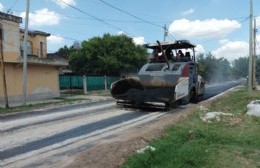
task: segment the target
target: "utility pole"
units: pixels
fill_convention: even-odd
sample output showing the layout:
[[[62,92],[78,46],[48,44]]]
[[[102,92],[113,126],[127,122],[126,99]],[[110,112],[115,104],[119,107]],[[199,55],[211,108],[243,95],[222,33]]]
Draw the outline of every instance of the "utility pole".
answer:
[[[9,107],[8,98],[7,89],[6,82],[5,67],[4,63],[3,48],[3,35],[2,28],[0,28],[0,51],[1,57],[0,55],[1,67],[2,73],[3,89],[4,93],[5,107],[7,108]]]
[[[166,41],[166,37],[168,36],[168,31],[166,25],[162,28],[164,28],[164,41]]]
[[[26,105],[26,100],[27,94],[26,96],[27,88],[27,45],[28,31],[28,27],[29,13],[30,1],[28,0],[26,0],[26,9],[25,26],[24,37],[23,46],[24,50],[23,51],[23,105]]]
[[[253,37],[253,67],[252,72],[253,76],[252,81],[253,81],[252,86],[254,90],[256,87],[256,31],[257,33],[256,25],[256,21],[254,18],[254,29],[252,30],[254,30],[253,34],[254,32]]]
[[[252,42],[252,30],[253,32],[252,25],[253,9],[253,7],[252,0],[250,0],[250,14],[249,29],[249,67],[248,71],[249,69],[248,74],[248,91],[250,95],[252,92],[252,49],[253,51]]]

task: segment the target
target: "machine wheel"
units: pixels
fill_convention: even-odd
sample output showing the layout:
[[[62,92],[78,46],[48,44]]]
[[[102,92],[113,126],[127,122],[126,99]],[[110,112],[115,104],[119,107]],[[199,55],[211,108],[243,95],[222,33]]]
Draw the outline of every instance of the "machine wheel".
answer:
[[[185,105],[189,104],[190,100],[190,92],[188,95],[181,99],[181,105]]]
[[[168,101],[170,102],[166,102],[165,105],[165,110],[169,110],[176,107],[177,105],[178,107],[178,101]]]
[[[194,90],[191,98],[191,102],[196,103],[197,103],[202,100],[203,100],[203,98],[204,94],[198,95],[197,96]]]
[[[167,111],[171,109],[171,105],[170,102],[166,102],[165,105],[165,110]]]
[[[200,97],[195,95],[192,100],[193,103],[195,103],[199,102],[200,98]]]

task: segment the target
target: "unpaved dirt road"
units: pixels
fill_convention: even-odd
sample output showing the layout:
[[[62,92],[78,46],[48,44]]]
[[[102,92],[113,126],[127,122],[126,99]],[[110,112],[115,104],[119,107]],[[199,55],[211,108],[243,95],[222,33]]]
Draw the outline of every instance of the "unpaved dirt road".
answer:
[[[26,113],[1,117],[1,127],[0,158],[2,167],[97,167],[119,167],[124,161],[125,157],[143,147],[152,139],[162,135],[165,127],[177,121],[181,117],[188,115],[196,105],[190,104],[184,107],[170,110],[171,111],[151,110],[142,110],[131,108],[125,108],[116,105],[115,101],[111,100],[74,105],[68,105],[60,107],[45,109],[41,109]],[[230,83],[225,85],[217,85],[208,87],[206,97],[210,97],[224,91],[218,89],[228,89],[240,83]]]

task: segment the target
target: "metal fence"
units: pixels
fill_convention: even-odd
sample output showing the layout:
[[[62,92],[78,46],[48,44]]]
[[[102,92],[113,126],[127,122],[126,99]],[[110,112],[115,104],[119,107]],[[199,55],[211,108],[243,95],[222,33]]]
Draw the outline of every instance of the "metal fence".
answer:
[[[87,90],[102,90],[108,88],[109,90],[111,83],[112,83],[120,79],[120,77],[114,76],[86,76],[86,84]],[[83,89],[83,76],[65,75],[60,75],[59,78],[59,85],[61,90],[64,89]]]

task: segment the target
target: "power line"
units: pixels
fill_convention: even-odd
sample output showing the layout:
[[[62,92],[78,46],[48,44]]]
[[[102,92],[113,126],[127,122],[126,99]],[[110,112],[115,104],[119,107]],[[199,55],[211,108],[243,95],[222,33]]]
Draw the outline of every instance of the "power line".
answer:
[[[120,19],[122,20],[118,19],[102,19],[103,21],[112,22],[127,23],[144,23],[143,21],[137,20],[126,20]],[[68,15],[58,14],[58,16],[61,16],[65,18],[71,18],[83,20],[97,20],[97,19],[90,17],[81,17]],[[56,14],[52,14],[48,13],[49,14],[43,13],[45,14],[37,13],[37,15],[50,16],[57,16]],[[152,23],[171,23],[171,21],[155,21]],[[19,12],[24,12],[19,10],[14,10],[14,11]],[[161,25],[160,27],[162,27]]]
[[[49,34],[55,36],[59,37],[63,37],[65,39],[77,41],[81,41],[83,40],[79,40],[72,37],[65,36],[59,35],[49,32],[48,32]],[[3,24],[6,24],[12,27],[16,28],[17,25],[15,24],[10,23],[12,22],[6,22]],[[61,31],[65,31],[63,30],[68,31],[65,29],[63,29],[51,28],[54,29]],[[42,31],[40,30],[31,29],[30,27],[29,31]],[[70,31],[74,33],[75,35],[75,33],[79,33],[80,32],[71,31],[71,28]],[[20,26],[19,27],[20,29],[24,29],[24,27]],[[95,35],[88,34],[86,35],[93,36]],[[2,24],[4,23],[0,20],[0,24],[1,22]],[[86,34],[85,31],[84,33]],[[80,34],[82,34],[81,32]]]
[[[125,23],[123,22],[136,23],[144,23],[144,21],[140,20],[139,21],[135,20],[125,20],[121,19],[123,20],[117,19],[119,20],[115,19],[106,19],[108,18],[104,19],[105,18],[101,19],[104,21],[113,22],[121,22]],[[96,18],[90,17],[81,17],[68,15],[58,14],[58,16],[61,16],[65,18],[71,18],[85,20],[97,20]],[[247,16],[242,16],[244,17],[240,16],[242,17],[236,17],[226,18],[224,19],[233,20],[237,20],[247,18]],[[46,13],[42,14],[41,13],[37,13],[37,15],[50,16],[57,16],[57,14]],[[168,21],[164,20],[166,21],[155,21],[150,23],[167,23],[169,24],[173,22],[168,20]],[[24,11],[18,10],[12,10],[18,12],[22,12]],[[162,26],[158,24],[157,27],[164,27]],[[55,1],[59,1],[61,0],[57,0]]]
[[[63,36],[54,34],[51,34],[52,36],[61,37],[65,39],[71,40],[74,41],[81,41],[70,37]]]
[[[16,4],[18,0],[15,0],[15,1],[12,5],[7,11],[7,13],[10,13],[13,8]]]
[[[174,41],[178,40],[171,34],[170,33],[170,38]]]
[[[62,38],[74,41],[82,41],[77,39],[76,39],[72,37],[64,36],[51,33],[48,33],[48,34],[59,37],[63,37]],[[17,25],[16,24],[12,24],[12,23],[7,22],[3,24],[8,24],[9,26],[17,28],[16,27]],[[29,29],[29,31],[39,31],[41,30]],[[25,28],[20,26],[19,29],[23,29]],[[2,23],[1,19],[0,22],[1,23]]]
[[[99,1],[107,5],[107,6],[111,6],[110,7],[115,9],[119,11],[135,18],[142,21],[143,22],[144,22],[157,27],[163,28],[163,26],[159,25],[143,19],[137,16],[123,10],[113,5],[108,3],[103,0],[101,0]]]
[[[80,17],[65,15],[58,15],[68,18],[84,19],[93,20],[98,20],[103,22],[104,23],[109,24],[107,25],[112,26],[117,29],[124,32],[129,35],[133,37],[133,36],[119,28],[107,22],[107,21],[112,22],[121,22],[138,23],[148,23],[154,25],[156,25],[158,27],[163,28],[163,27],[152,22],[147,21],[127,12],[123,11],[123,10],[116,7],[102,0],[99,0],[109,6],[121,11],[122,12],[132,16],[140,20],[141,21],[125,20],[120,20],[106,19],[102,19],[95,17],[95,16],[88,13],[86,14],[89,16],[91,16],[91,18]],[[204,36],[215,33],[216,32],[221,31],[225,29],[227,28],[225,28],[214,32],[212,32],[205,34],[197,35],[200,36]],[[61,2],[75,9],[76,7],[69,4],[61,0],[56,0],[57,2]],[[230,20],[246,18],[244,17],[237,17],[233,18],[227,18]],[[57,16],[52,14],[47,14],[47,15],[52,16]],[[79,12],[84,12],[85,15],[86,13],[86,12],[79,9],[81,11]],[[247,20],[248,17],[245,17],[247,18],[243,21],[241,23]],[[170,35],[172,36],[171,32]],[[168,21],[167,21],[167,22],[171,23]],[[174,37],[173,37],[174,39],[176,38]],[[45,13],[44,15],[46,15]],[[162,21],[161,23],[163,23]]]
[[[216,31],[211,32],[203,34],[197,35],[195,36],[198,37],[207,36],[213,34],[218,33],[216,32],[220,32],[234,26],[235,25],[239,24],[237,23],[234,24],[230,26],[226,27],[225,27]],[[247,18],[243,17],[246,18],[238,23],[242,23],[248,20],[249,18],[250,17],[245,17]],[[170,34],[172,33],[174,32],[170,32]]]
[[[200,36],[205,36],[210,35],[215,33],[220,32],[234,26],[235,25],[237,25],[237,23],[236,23],[232,25],[219,30],[212,32],[204,34],[198,35],[196,36],[202,37]],[[250,17],[246,17],[245,19],[239,22],[240,23],[242,23],[248,20],[249,18]]]
[[[58,37],[63,37],[61,38],[67,39],[73,41],[77,41],[81,42],[82,41],[71,37],[69,37],[63,36],[51,33],[49,33],[50,35]],[[20,50],[21,49],[21,45],[19,42],[19,45],[12,44],[7,42],[3,40],[3,44],[14,47]],[[16,25],[10,23],[6,23],[4,24],[9,24],[9,26],[16,27]],[[32,49],[38,49],[40,48],[34,47],[32,45]],[[28,31],[35,31],[37,30],[31,29]],[[24,29],[23,27],[19,27],[20,29]],[[42,50],[45,51],[47,52],[47,50]],[[55,51],[50,51],[53,52],[57,52]],[[1,24],[1,20],[0,22]]]
[[[93,18],[96,20],[97,20],[107,25],[116,29],[120,31],[123,31],[124,33],[129,35],[132,36],[131,34],[126,32],[127,31],[124,31],[120,28],[105,21],[104,20],[97,17],[78,8],[68,3],[63,1],[64,0],[54,0],[60,3],[63,3],[72,8],[80,12]]]

